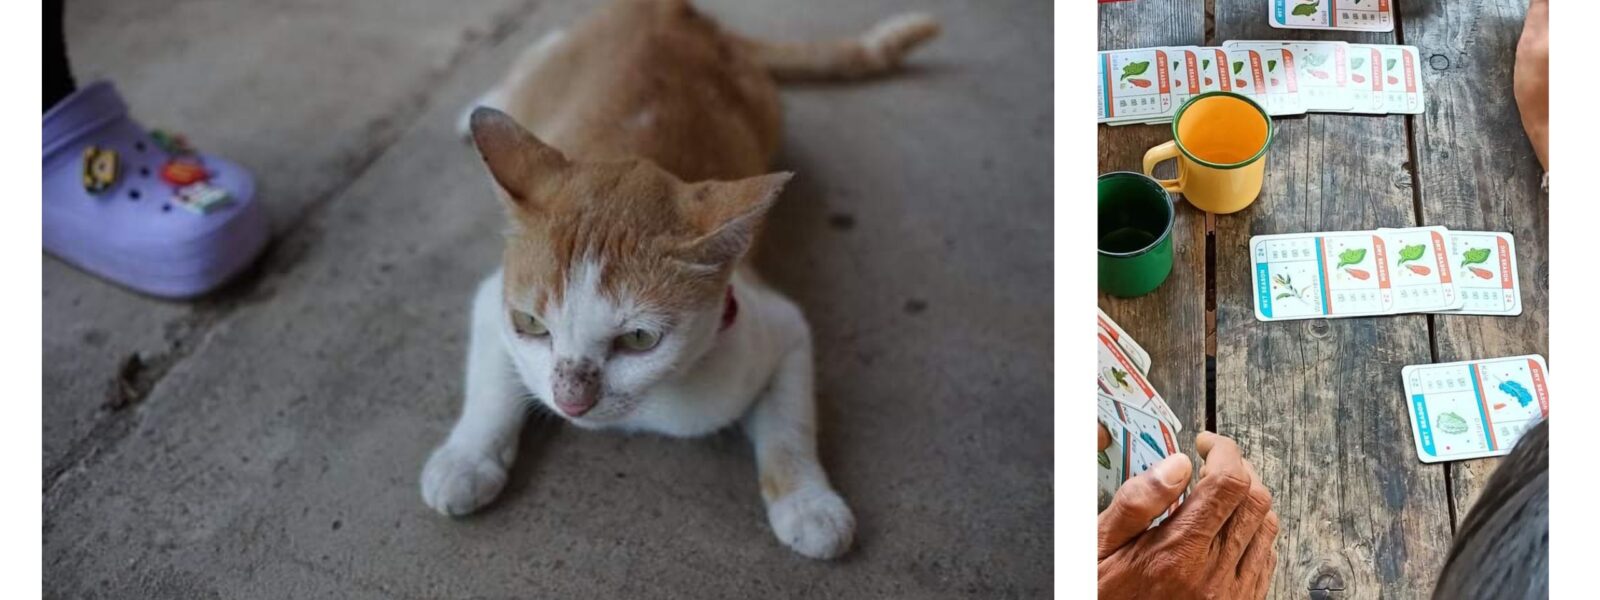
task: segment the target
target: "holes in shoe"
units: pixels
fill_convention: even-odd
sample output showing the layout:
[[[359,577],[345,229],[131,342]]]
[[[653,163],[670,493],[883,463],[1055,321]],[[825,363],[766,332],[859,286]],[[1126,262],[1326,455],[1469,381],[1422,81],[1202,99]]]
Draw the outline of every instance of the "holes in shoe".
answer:
[[[143,141],[136,141],[134,146],[136,151],[141,152],[141,153],[145,151],[146,147]]]
[[[150,169],[146,166],[140,166],[139,173],[141,177],[147,178],[151,175]]]
[[[128,193],[129,198],[134,201],[138,201],[141,197],[141,192],[137,189],[130,189]]]
[[[163,204],[161,210],[164,212],[170,212],[172,208],[170,204]]]

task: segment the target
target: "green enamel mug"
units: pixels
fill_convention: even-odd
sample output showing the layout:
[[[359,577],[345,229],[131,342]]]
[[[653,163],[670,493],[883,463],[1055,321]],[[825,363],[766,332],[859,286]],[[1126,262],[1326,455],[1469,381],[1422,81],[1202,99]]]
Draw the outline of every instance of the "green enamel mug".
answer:
[[[1138,297],[1154,291],[1170,274],[1173,264],[1172,232],[1175,222],[1175,209],[1172,197],[1159,182],[1144,174],[1132,172],[1113,172],[1098,177],[1098,272],[1099,290],[1117,297]]]

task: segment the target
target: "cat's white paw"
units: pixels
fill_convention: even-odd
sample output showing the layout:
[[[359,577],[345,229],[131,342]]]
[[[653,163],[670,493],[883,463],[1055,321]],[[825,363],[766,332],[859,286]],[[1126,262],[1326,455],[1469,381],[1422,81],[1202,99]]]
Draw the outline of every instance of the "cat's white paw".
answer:
[[[829,559],[838,557],[848,550],[852,542],[855,524],[853,514],[840,496],[829,488],[809,488],[796,491],[768,506],[769,521],[777,537],[785,544],[800,554],[817,559]]]
[[[493,500],[502,489],[507,479],[506,469],[490,455],[483,452],[446,444],[436,449],[430,457],[422,473],[421,482],[421,493],[426,504],[446,516],[461,516],[472,512]]]

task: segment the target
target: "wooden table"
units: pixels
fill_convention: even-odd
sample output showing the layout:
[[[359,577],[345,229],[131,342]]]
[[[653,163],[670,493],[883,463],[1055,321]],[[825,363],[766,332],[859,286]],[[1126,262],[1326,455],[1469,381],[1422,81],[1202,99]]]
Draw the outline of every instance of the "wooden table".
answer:
[[[1422,116],[1312,115],[1279,119],[1261,196],[1249,209],[1232,215],[1208,216],[1180,202],[1173,274],[1154,294],[1132,300],[1101,297],[1098,303],[1152,354],[1151,379],[1189,431],[1211,430],[1236,438],[1271,489],[1282,524],[1271,598],[1418,598],[1430,595],[1455,528],[1472,504],[1499,459],[1424,465],[1416,456],[1399,374],[1404,365],[1538,353],[1547,356],[1547,199],[1540,189],[1541,170],[1521,126],[1512,91],[1512,71],[1526,0],[1463,2],[1399,1],[1397,29],[1392,34],[1282,30],[1267,25],[1266,0],[1137,0],[1100,6],[1099,48],[1116,49],[1171,45],[1219,45],[1225,40],[1304,39],[1415,45],[1420,51],[1428,107]],[[1517,317],[1419,315],[1264,323],[1254,319],[1247,245],[1251,235],[1416,226],[1512,232],[1516,241],[1525,312]],[[1170,138],[1169,126],[1099,127],[1099,170],[1141,170],[1143,151]]]

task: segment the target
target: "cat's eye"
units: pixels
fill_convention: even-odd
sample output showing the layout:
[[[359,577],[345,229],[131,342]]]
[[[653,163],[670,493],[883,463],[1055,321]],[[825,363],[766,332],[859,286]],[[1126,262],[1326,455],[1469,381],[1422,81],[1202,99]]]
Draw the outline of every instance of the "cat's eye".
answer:
[[[535,337],[540,337],[548,334],[548,330],[540,320],[530,314],[520,311],[512,310],[512,321],[515,329],[519,335]]]
[[[652,349],[660,342],[661,334],[656,332],[643,329],[636,329],[616,338],[616,343],[619,347],[629,351],[640,352]]]

